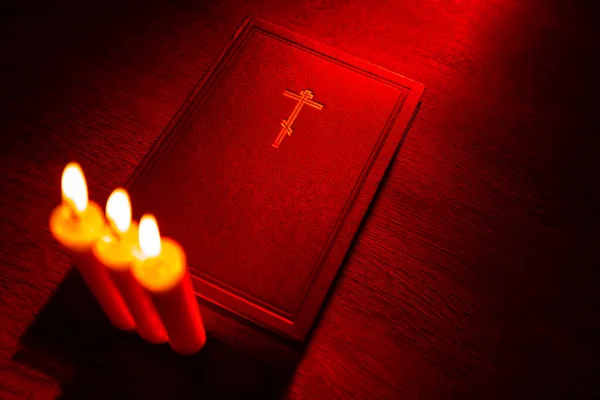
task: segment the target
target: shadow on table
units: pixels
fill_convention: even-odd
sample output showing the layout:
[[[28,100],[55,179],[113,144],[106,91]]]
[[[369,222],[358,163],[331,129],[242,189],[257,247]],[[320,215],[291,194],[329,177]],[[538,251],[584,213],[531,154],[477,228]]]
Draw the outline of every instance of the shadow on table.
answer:
[[[197,355],[182,357],[171,351],[168,345],[154,345],[146,343],[135,334],[118,331],[110,325],[89,293],[77,272],[73,268],[56,293],[22,338],[20,350],[14,356],[15,360],[43,372],[58,381],[63,390],[62,399],[99,399],[128,397],[137,398],[218,399],[239,398],[257,398],[264,399],[281,398],[298,360],[285,360],[277,365],[268,364],[225,343],[217,338],[209,336],[205,347]]]

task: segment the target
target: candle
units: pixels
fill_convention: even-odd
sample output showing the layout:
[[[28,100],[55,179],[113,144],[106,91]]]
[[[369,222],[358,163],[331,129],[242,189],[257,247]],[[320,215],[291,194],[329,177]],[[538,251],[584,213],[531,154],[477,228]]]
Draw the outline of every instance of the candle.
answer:
[[[136,325],[117,289],[111,280],[106,269],[95,260],[90,250],[94,243],[98,241],[105,232],[106,226],[100,207],[95,203],[88,200],[87,185],[82,171],[78,163],[69,163],[64,169],[61,182],[62,196],[62,203],[53,210],[50,219],[50,228],[54,238],[72,254],[74,263],[86,283],[106,315],[114,326],[123,330],[133,330]]]
[[[206,337],[198,305],[187,268],[185,253],[178,243],[168,238],[161,238],[155,218],[151,215],[145,214],[140,221],[138,233],[139,239],[139,253],[133,263],[133,274],[149,294],[167,331],[171,348],[181,354],[189,355],[195,353],[203,347]]]
[[[167,342],[166,332],[154,306],[149,297],[134,277],[131,271],[131,265],[134,259],[134,249],[137,248],[138,234],[137,224],[131,222],[131,204],[127,192],[123,189],[115,189],[106,203],[106,215],[111,228],[107,234],[92,247],[92,251],[97,260],[107,268],[110,276],[120,292],[136,323],[136,329],[140,336],[149,342],[157,344]]]

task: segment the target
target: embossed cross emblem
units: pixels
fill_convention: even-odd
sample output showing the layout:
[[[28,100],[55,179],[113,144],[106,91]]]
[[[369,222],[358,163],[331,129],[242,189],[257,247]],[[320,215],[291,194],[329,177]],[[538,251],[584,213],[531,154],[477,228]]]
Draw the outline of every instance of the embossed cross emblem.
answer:
[[[295,107],[289,117],[281,122],[282,128],[272,145],[273,147],[278,148],[282,142],[286,135],[291,136],[293,131],[292,126],[302,108],[305,104],[321,111],[324,105],[312,100],[313,94],[310,90],[306,89],[297,94],[287,90],[284,91],[283,95],[298,101]]]

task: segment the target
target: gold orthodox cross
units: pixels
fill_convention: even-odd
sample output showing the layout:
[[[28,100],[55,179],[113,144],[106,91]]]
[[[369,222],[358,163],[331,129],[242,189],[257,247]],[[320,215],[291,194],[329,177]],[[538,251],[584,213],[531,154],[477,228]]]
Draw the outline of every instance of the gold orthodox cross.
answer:
[[[323,108],[324,105],[312,100],[313,94],[309,89],[301,91],[299,95],[287,90],[284,91],[283,95],[298,101],[298,102],[288,118],[283,120],[281,124],[282,128],[272,145],[273,147],[278,148],[282,142],[286,135],[291,136],[292,132],[292,125],[305,104],[310,106],[319,110]]]

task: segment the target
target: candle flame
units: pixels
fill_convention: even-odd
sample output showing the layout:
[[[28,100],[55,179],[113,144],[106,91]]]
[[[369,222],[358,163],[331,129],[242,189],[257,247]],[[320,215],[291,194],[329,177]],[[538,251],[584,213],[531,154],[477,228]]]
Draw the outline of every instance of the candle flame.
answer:
[[[77,214],[84,212],[86,210],[88,203],[88,192],[85,178],[82,170],[79,164],[75,162],[68,163],[63,172],[61,181],[61,185],[63,201],[67,202]]]
[[[113,227],[120,233],[126,233],[129,229],[131,224],[132,214],[130,199],[126,189],[118,188],[113,191],[109,197],[106,204],[106,215]]]
[[[161,252],[161,239],[156,219],[152,214],[144,214],[140,220],[138,233],[139,245],[145,256],[152,257],[157,257]]]

